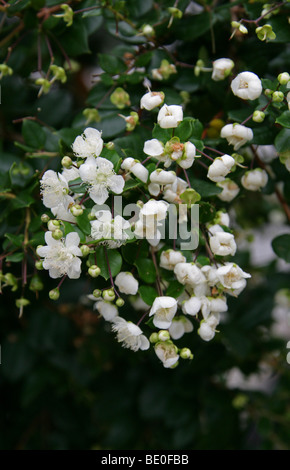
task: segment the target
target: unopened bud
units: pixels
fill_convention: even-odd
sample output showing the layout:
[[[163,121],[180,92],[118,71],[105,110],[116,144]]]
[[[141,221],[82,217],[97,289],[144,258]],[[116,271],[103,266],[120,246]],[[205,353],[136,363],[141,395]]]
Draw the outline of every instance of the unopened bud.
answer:
[[[41,270],[45,269],[43,267],[43,261],[39,260],[35,262],[35,267],[37,270]]]
[[[55,229],[52,233],[52,237],[56,240],[60,240],[63,236],[63,233],[61,229]]]
[[[89,267],[88,272],[88,273],[91,277],[95,278],[99,276],[101,272],[101,270],[97,265],[93,265]]]
[[[75,204],[70,207],[70,212],[71,212],[73,216],[77,217],[82,215],[84,211],[81,205],[77,204]]]
[[[265,113],[259,110],[255,110],[257,111],[254,111],[252,119],[255,123],[256,122],[260,123],[264,121],[265,117]]]
[[[277,91],[273,92],[272,98],[274,102],[282,102],[284,99],[284,94],[280,91]]]
[[[55,220],[49,220],[47,224],[48,230],[52,232],[53,232],[58,229],[60,228],[60,224],[59,220],[53,219]]]
[[[155,31],[153,27],[151,25],[147,24],[142,27],[142,34],[147,37],[154,37],[155,35]]]
[[[72,164],[72,159],[68,156],[64,156],[61,161],[62,166],[67,169],[71,168]]]
[[[190,349],[185,347],[186,348],[182,348],[179,354],[182,359],[193,359],[193,355]]]
[[[149,341],[152,343],[157,343],[159,340],[158,334],[159,333],[155,332],[151,334],[149,338]]]
[[[122,109],[126,107],[131,105],[130,97],[129,95],[123,88],[119,87],[117,88],[116,88],[114,92],[111,94],[110,99],[113,105],[114,104],[118,109]]]
[[[124,299],[120,298],[119,297],[116,301],[116,306],[118,307],[122,307],[125,303]]]
[[[35,292],[38,291],[42,290],[44,286],[43,283],[39,277],[40,276],[35,275],[33,276],[32,277],[29,285],[29,289]]]
[[[287,84],[289,81],[290,80],[290,76],[288,72],[284,72],[278,75],[278,80],[281,85],[287,85]]]
[[[115,149],[115,145],[114,142],[111,141],[107,143],[106,142],[105,147],[109,150],[113,150]]]
[[[103,291],[102,296],[105,301],[114,301],[115,297],[115,294],[113,289],[107,289]]]
[[[98,298],[102,295],[102,291],[99,289],[95,289],[93,292],[93,296],[97,298]]]
[[[50,219],[50,217],[46,214],[42,214],[41,217],[41,221],[44,223],[48,223],[48,222]]]
[[[170,339],[170,334],[168,330],[160,330],[158,334],[158,339],[161,341],[166,341]]]
[[[90,250],[89,246],[85,245],[83,245],[80,247],[83,257],[84,255],[84,257],[89,255],[90,251]]]
[[[55,288],[49,291],[49,298],[52,300],[58,300],[60,295],[59,289],[57,288]]]

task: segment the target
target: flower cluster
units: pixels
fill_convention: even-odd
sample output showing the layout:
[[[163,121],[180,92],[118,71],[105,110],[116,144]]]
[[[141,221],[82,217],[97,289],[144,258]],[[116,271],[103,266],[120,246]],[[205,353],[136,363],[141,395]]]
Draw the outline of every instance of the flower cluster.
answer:
[[[217,210],[204,221],[197,222],[199,247],[184,251],[180,240],[182,236],[176,232],[178,225],[172,230],[170,212],[173,206],[178,220],[189,224],[192,206],[203,199],[191,182],[191,167],[203,157],[212,161],[207,166],[207,178],[218,187],[217,195],[221,201],[231,201],[240,191],[238,184],[229,178],[241,161],[237,155],[221,154],[214,158],[204,152],[200,143],[187,132],[184,140],[182,130],[194,122],[193,118],[184,118],[182,105],[167,105],[164,93],[147,91],[140,99],[140,110],[151,111],[158,107],[157,122],[151,138],[143,142],[143,155],[129,156],[120,155],[112,142],[105,144],[100,131],[90,126],[72,142],[72,153],[62,158],[62,172],[45,170],[40,182],[43,204],[53,215],[44,214],[43,219],[47,224],[46,245],[37,248],[40,263],[53,279],[60,278],[60,284],[49,294],[52,299],[58,299],[60,286],[65,278],[78,279],[83,269],[96,285],[89,297],[93,302],[93,307],[104,320],[109,322],[118,342],[134,351],[150,349],[150,345],[165,368],[172,368],[179,364],[179,359],[193,359],[193,354],[188,347],[179,347],[175,342],[195,329],[201,340],[210,341],[216,336],[218,326],[228,310],[227,296],[237,296],[244,290],[249,275],[231,259],[236,254],[237,246],[227,210]],[[237,76],[232,82],[231,87],[235,95],[243,99],[254,100],[261,92],[260,79],[249,71]],[[221,135],[237,150],[252,139],[252,129],[240,124],[226,124],[221,130]],[[261,168],[246,169],[241,179],[242,186],[251,191],[261,189],[267,182],[267,173]],[[231,71],[234,63],[226,58],[214,63],[213,80],[223,80]],[[134,211],[120,212],[116,202],[118,197],[134,203]],[[125,319],[120,311],[125,303],[131,306],[132,315]],[[166,231],[166,223],[171,231],[171,237]]]

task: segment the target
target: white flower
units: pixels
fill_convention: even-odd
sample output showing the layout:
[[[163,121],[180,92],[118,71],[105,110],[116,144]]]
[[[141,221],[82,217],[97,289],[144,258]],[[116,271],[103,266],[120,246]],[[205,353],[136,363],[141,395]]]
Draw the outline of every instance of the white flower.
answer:
[[[165,201],[160,201],[150,200],[141,208],[139,215],[139,220],[135,224],[134,232],[136,236],[142,238],[146,238],[149,243],[153,246],[157,246],[161,238],[161,234],[158,228],[162,225],[162,221],[166,218],[167,213],[168,205]]]
[[[212,65],[213,65],[212,77],[211,78],[215,81],[220,81],[225,79],[230,73],[234,66],[234,62],[231,59],[227,58],[222,58],[215,60]]]
[[[225,312],[228,310],[227,301],[225,296],[220,296],[218,297],[210,297],[209,300],[210,305],[209,303],[210,312],[215,313],[220,313]]]
[[[116,248],[120,246],[130,237],[129,233],[130,227],[130,223],[122,217],[118,215],[113,219],[110,211],[103,210],[95,212],[93,207],[92,212],[96,216],[97,220],[91,221],[91,235],[94,240],[102,240],[102,244],[106,245],[110,248]]]
[[[278,157],[278,154],[276,149],[274,145],[253,145],[253,149],[254,148],[256,153],[261,160],[265,163],[269,163]]]
[[[201,308],[202,304],[201,300],[200,298],[196,296],[192,296],[187,300],[183,302],[182,303],[182,310],[184,314],[193,316],[197,315]]]
[[[244,188],[251,191],[257,191],[259,190],[267,184],[268,180],[268,176],[266,171],[259,168],[255,168],[257,169],[247,171],[241,178],[241,182]]]
[[[101,137],[101,132],[94,128],[86,128],[81,136],[77,136],[72,146],[72,149],[76,156],[81,158],[94,157],[98,157],[103,149],[103,141]]]
[[[138,282],[130,272],[121,272],[116,276],[115,281],[115,283],[118,288],[120,292],[129,295],[133,295],[137,294],[139,284]]]
[[[109,195],[108,190],[110,190],[117,194],[121,194],[123,190],[125,182],[122,176],[115,174],[112,163],[104,158],[100,157],[95,158],[93,157],[88,157],[85,163],[80,166],[79,171],[81,179],[86,183],[89,184],[89,193],[92,200],[97,204],[101,205],[106,201]]]
[[[164,367],[166,368],[170,368],[174,366],[177,362],[179,358],[178,351],[177,347],[169,340],[170,341],[162,341],[155,344],[154,349],[157,356],[162,362]]]
[[[45,234],[45,239],[47,246],[42,246],[37,248],[37,254],[42,258],[44,258],[43,263],[43,268],[49,270],[49,276],[54,279],[66,275],[72,279],[76,279],[80,277],[81,271],[81,261],[79,257],[82,253],[79,247],[80,240],[79,235],[75,232],[68,233],[65,239],[55,240],[52,236],[52,232],[48,231]]]
[[[169,185],[166,185],[164,188],[163,198],[170,203],[176,203],[180,202],[180,195],[185,191],[188,186],[188,183],[184,180],[178,177],[177,177],[173,183]]]
[[[239,186],[233,181],[228,178],[223,181],[217,183],[218,187],[222,188],[222,192],[218,194],[217,195],[218,198],[223,201],[228,202],[232,201],[238,194],[240,190]]]
[[[186,258],[183,256],[181,252],[170,249],[169,249],[165,251],[162,251],[160,258],[160,267],[165,269],[168,270],[174,270],[175,266],[179,263],[184,262],[186,262]]]
[[[68,195],[69,191],[68,184],[65,178],[61,174],[56,172],[52,170],[49,170],[44,173],[42,178],[40,182],[41,189],[41,193],[43,200],[43,204],[48,208],[54,208],[62,204],[63,206],[67,208],[69,203],[74,200]]]
[[[177,279],[181,284],[193,286],[194,287],[199,284],[205,282],[206,279],[201,270],[198,266],[193,263],[188,263],[184,262],[186,263],[179,263],[175,266],[174,270],[175,276],[176,274]]]
[[[71,211],[66,208],[63,204],[59,204],[57,207],[53,208],[51,208],[51,211],[56,219],[62,220],[68,222],[76,223],[76,218],[72,215]],[[73,197],[72,199],[71,197],[71,202],[74,203]]]
[[[215,158],[214,162],[209,166],[207,176],[209,179],[215,182],[219,182],[224,180],[225,176],[230,172],[232,168],[235,164],[235,160],[229,155],[226,154],[221,157],[219,157]]]
[[[206,279],[206,283],[211,287],[215,286],[218,282],[217,273],[217,268],[214,266],[209,265],[205,265],[201,267],[201,270],[204,275]]]
[[[145,109],[149,111],[162,104],[165,96],[163,92],[151,92],[151,91],[142,96],[142,97],[140,101],[140,107],[141,109]]]
[[[187,169],[191,167],[194,161],[196,153],[196,148],[194,144],[190,142],[186,142],[184,145],[184,151],[182,157],[176,160],[180,167],[184,168],[182,169]]]
[[[237,247],[234,239],[234,235],[230,233],[221,231],[219,231],[209,238],[209,241],[210,247],[212,251],[215,255],[223,256],[234,255]]]
[[[240,124],[228,124],[224,126],[221,130],[221,134],[220,134],[222,138],[226,138],[229,144],[234,146],[234,150],[237,150],[247,142],[253,139],[253,131],[249,128]]]
[[[244,100],[255,100],[261,95],[262,91],[262,85],[261,81],[257,75],[251,72],[245,72],[239,73],[231,83],[231,87],[233,94]]]
[[[213,339],[215,335],[216,330],[215,329],[218,323],[216,324],[217,319],[216,318],[213,313],[207,320],[202,320],[200,324],[200,326],[197,332],[198,332],[199,336],[205,341],[209,341]]]
[[[175,181],[176,177],[176,173],[173,171],[167,171],[162,169],[158,169],[153,171],[150,175],[150,181],[157,184],[162,185],[172,184]]]
[[[118,316],[113,319],[112,324],[112,330],[117,333],[117,338],[118,342],[123,342],[123,347],[131,349],[135,352],[140,349],[145,350],[149,349],[150,345],[149,341],[143,333],[141,329],[137,325]]]
[[[141,164],[139,160],[136,160],[130,157],[128,157],[122,162],[121,167],[123,169],[134,174],[140,180],[145,183],[147,182],[149,173],[147,169]]]
[[[164,149],[164,144],[157,139],[153,139],[149,140],[146,140],[144,144],[143,151],[145,154],[157,159],[161,162],[163,162],[165,166],[166,167],[170,166],[172,162],[169,156],[164,153],[165,147]]]
[[[67,169],[68,168],[63,169],[62,173],[61,173],[62,175],[68,183],[71,181],[75,180],[75,179],[79,178],[79,169],[72,166],[71,168]]]
[[[177,309],[177,301],[173,297],[165,296],[160,297],[156,297],[154,301],[148,316],[154,315],[153,323],[157,328],[162,329],[166,329],[170,327],[172,320],[176,313]]]
[[[183,111],[182,106],[176,105],[169,105],[164,104],[160,110],[158,114],[157,119],[158,123],[161,128],[176,128],[183,119]]]
[[[171,326],[169,328],[169,332],[171,337],[176,340],[181,338],[184,334],[184,333],[188,333],[193,331],[193,326],[190,320],[188,319],[184,316],[180,316],[177,318],[173,318]]]
[[[237,295],[245,288],[246,284],[246,279],[251,277],[251,275],[243,271],[237,264],[228,262],[223,266],[219,267],[217,270],[217,276],[221,285],[227,290],[227,292],[233,295]]]
[[[95,303],[94,307],[100,314],[104,319],[106,321],[112,322],[118,315],[118,309],[115,305],[110,302],[102,301],[104,300],[100,300]]]

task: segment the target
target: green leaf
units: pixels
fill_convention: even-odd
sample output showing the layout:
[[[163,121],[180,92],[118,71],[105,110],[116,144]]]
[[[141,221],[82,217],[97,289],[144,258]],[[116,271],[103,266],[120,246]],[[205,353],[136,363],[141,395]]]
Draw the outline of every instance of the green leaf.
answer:
[[[128,190],[133,189],[141,185],[140,181],[134,180],[135,179],[130,179],[125,182],[125,184],[124,188],[123,193]]]
[[[211,204],[207,202],[202,201],[200,202],[199,203],[199,219],[201,223],[205,223],[210,221],[213,220],[216,214],[216,212],[215,208]]]
[[[123,257],[126,262],[131,265],[140,257],[142,258],[146,258],[148,254],[148,244],[143,241],[145,240],[142,240],[138,242],[140,243],[136,243],[133,245],[129,244],[125,245],[121,248]]]
[[[28,146],[34,149],[42,149],[44,146],[46,139],[46,135],[44,131],[41,126],[37,123],[33,121],[28,119],[24,119],[23,121],[22,128],[22,135],[25,141]]]
[[[172,132],[168,129],[164,129],[159,126],[159,124],[155,123],[154,128],[152,132],[152,137],[164,143],[171,139],[172,135]]]
[[[290,263],[290,234],[284,234],[279,236],[272,240],[272,246],[273,250],[277,256],[283,259],[287,262]]]
[[[188,141],[188,140],[191,136],[193,129],[193,122],[196,121],[192,118],[184,118],[183,120],[178,126],[175,130],[174,136],[179,138],[182,142]]]
[[[85,209],[82,215],[76,217],[77,224],[78,226],[86,236],[91,234],[91,224],[88,218],[88,213],[89,215],[90,211],[89,209]]]
[[[110,277],[109,269],[108,266],[108,262],[110,267],[112,277],[114,277],[120,272],[122,265],[122,257],[117,250],[107,249],[102,246],[96,248],[95,252],[96,254],[97,265],[101,268],[101,276],[107,281]]]
[[[8,233],[7,232],[4,236],[14,245],[19,248],[22,247],[23,241],[24,241],[24,237],[23,234],[16,235]]]
[[[222,188],[221,188],[214,184],[206,181],[200,180],[189,175],[190,182],[192,186],[192,188],[196,190],[201,196],[202,198],[206,198],[214,196],[222,192]]]
[[[166,291],[166,296],[172,296],[170,297],[178,298],[183,292],[185,288],[185,286],[181,284],[177,281],[172,281],[169,285]]]
[[[277,118],[275,122],[283,126],[283,127],[290,128],[290,111],[285,111]]]
[[[99,64],[102,69],[109,74],[112,75],[120,74],[126,70],[126,67],[124,63],[117,57],[112,55],[106,54],[98,54]]]
[[[153,261],[151,259],[143,258],[138,258],[133,264],[137,267],[138,273],[141,279],[149,283],[153,283],[156,279],[156,273]]]
[[[24,253],[20,252],[21,253],[16,253],[6,256],[6,261],[13,262],[17,262],[15,263],[22,261],[24,257]]]
[[[200,140],[202,136],[203,128],[203,126],[201,122],[197,119],[193,119],[191,123],[192,127],[192,131],[191,136],[192,138]]]
[[[139,287],[139,293],[142,299],[147,305],[151,306],[153,303],[156,297],[158,297],[158,294],[155,288],[148,286],[147,286],[144,285]]]
[[[76,56],[83,54],[89,53],[90,52],[88,44],[88,38],[87,21],[80,17],[74,17],[73,25],[69,28],[65,29],[63,34],[60,37],[61,43],[64,50],[65,50],[69,57]]]
[[[278,152],[280,153],[284,152],[289,151],[290,147],[290,129],[285,128],[281,130],[275,139],[274,144]]]
[[[14,209],[18,209],[28,207],[35,202],[34,198],[25,192],[22,192],[18,194],[16,198],[11,200],[11,207]]]

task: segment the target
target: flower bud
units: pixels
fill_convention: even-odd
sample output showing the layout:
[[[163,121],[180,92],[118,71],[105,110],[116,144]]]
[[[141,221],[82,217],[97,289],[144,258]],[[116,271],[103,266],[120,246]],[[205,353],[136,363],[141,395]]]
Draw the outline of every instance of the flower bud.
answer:
[[[142,34],[145,36],[151,38],[149,37],[153,37],[155,36],[155,32],[154,28],[150,25],[149,24],[145,24],[142,28]]]
[[[266,95],[264,96],[271,97],[273,93],[274,92],[270,89],[265,89],[264,94]]]
[[[280,91],[277,91],[273,92],[272,98],[273,102],[282,102],[284,99],[284,94]]]
[[[287,85],[287,84],[289,81],[290,80],[290,76],[288,72],[284,72],[278,75],[278,80],[281,85]]]
[[[113,289],[107,289],[103,291],[102,296],[105,301],[114,301],[115,297],[115,294]]]
[[[185,347],[186,348],[182,348],[179,353],[181,358],[184,359],[193,359],[193,355],[190,349]]]
[[[149,338],[149,341],[152,343],[157,343],[159,340],[158,334],[159,333],[155,332],[151,334]]]
[[[113,150],[115,149],[115,145],[114,142],[111,141],[107,143],[106,142],[105,147],[109,150]]]
[[[95,278],[99,276],[101,272],[101,270],[97,265],[93,265],[89,267],[88,272],[88,273],[91,277]]]
[[[168,330],[160,330],[158,334],[158,339],[161,341],[165,341],[170,340],[170,334]]]
[[[41,270],[45,269],[43,267],[43,261],[39,260],[35,262],[35,267],[37,270]]]
[[[118,307],[122,307],[125,303],[124,299],[120,298],[119,297],[116,301],[116,306]]]
[[[90,250],[89,246],[86,245],[82,245],[80,248],[83,256],[85,257],[86,255],[87,257],[90,252]]]
[[[63,237],[63,233],[61,229],[58,228],[56,229],[52,232],[52,236],[55,240],[59,240]]]
[[[41,217],[41,221],[44,223],[48,223],[48,222],[50,219],[50,217],[46,214],[42,214]]]
[[[17,280],[15,276],[11,273],[6,273],[4,277],[4,279],[5,283],[12,287],[12,291],[16,291],[17,289]]]
[[[62,158],[61,163],[63,167],[67,169],[71,168],[72,164],[72,159],[68,156],[66,156]]]
[[[55,220],[49,220],[47,224],[48,230],[52,232],[53,232],[58,229],[60,228],[60,224],[59,220],[53,219]]]
[[[58,300],[60,295],[59,289],[57,288],[55,288],[49,291],[49,298],[52,300]]]
[[[256,122],[260,123],[264,121],[265,117],[265,113],[259,110],[255,110],[253,114],[252,120],[255,122]]]
[[[70,212],[71,212],[73,216],[77,217],[82,215],[84,211],[81,205],[77,204],[75,204],[70,207]]]
[[[102,291],[99,289],[95,289],[93,292],[93,296],[97,298],[98,298],[102,295]]]

